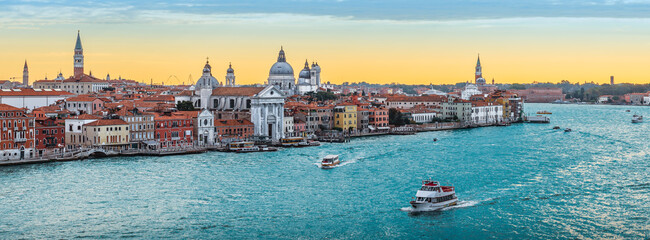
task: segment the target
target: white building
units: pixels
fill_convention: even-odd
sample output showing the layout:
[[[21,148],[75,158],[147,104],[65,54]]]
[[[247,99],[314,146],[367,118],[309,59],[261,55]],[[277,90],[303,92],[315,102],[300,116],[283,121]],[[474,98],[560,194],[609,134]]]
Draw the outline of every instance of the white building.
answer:
[[[87,139],[84,139],[83,129],[83,125],[96,121],[101,118],[92,115],[85,114],[74,117],[65,118],[65,143],[67,149],[75,149],[84,145]]]
[[[311,70],[308,63],[306,59],[305,66],[299,74],[297,89],[299,94],[303,95],[310,92],[317,92],[321,86],[320,81],[320,75],[321,69],[317,63],[312,63]]]
[[[284,116],[284,135],[287,137],[293,137],[294,135],[294,117],[292,116]]]
[[[195,134],[197,134],[197,142],[199,146],[208,145],[213,145],[216,143],[216,139],[214,123],[214,116],[209,110],[205,109],[199,113],[197,117],[197,122],[195,125]]]
[[[471,114],[471,120],[473,124],[480,124],[478,125],[487,124],[492,124],[504,121],[503,120],[503,105],[497,104],[487,103],[481,102],[479,103],[474,103],[472,107]]]
[[[72,93],[58,89],[38,89],[22,88],[20,89],[0,89],[0,103],[10,105],[19,108],[23,108],[32,109],[45,106],[48,106],[56,103],[57,101],[65,99],[69,97],[74,96]]]
[[[281,90],[285,96],[289,96],[295,94],[296,90],[294,73],[293,69],[290,64],[286,62],[286,58],[284,50],[281,48],[278,58],[276,63],[273,64],[269,72],[269,76],[267,82],[268,86],[274,86]]]
[[[461,99],[468,100],[469,100],[471,96],[475,95],[479,95],[483,93],[478,89],[478,88],[476,85],[472,84],[467,84],[464,89],[461,93]]]
[[[284,119],[284,104],[285,94],[274,86],[268,86],[260,92],[251,97],[252,102],[250,112],[251,110],[251,121],[255,125],[254,135],[260,137],[269,137],[272,141],[277,142],[284,137],[283,125]]]

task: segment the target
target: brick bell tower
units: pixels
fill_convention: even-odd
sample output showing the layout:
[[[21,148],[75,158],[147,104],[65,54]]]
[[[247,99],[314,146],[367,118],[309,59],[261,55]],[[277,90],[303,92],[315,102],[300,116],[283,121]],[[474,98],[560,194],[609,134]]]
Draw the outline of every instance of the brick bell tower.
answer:
[[[83,50],[80,38],[80,34],[78,30],[78,33],[74,51],[74,76],[75,78],[79,78],[83,75],[84,71],[84,61]]]

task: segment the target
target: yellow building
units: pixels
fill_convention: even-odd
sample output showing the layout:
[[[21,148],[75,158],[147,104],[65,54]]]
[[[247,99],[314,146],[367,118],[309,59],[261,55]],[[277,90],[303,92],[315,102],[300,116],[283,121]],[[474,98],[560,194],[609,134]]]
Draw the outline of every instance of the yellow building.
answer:
[[[89,123],[83,125],[83,132],[84,142],[86,147],[98,147],[107,150],[119,151],[128,149],[130,143],[129,132],[129,124],[123,120],[119,119],[100,119],[93,122]]]
[[[352,104],[347,105],[341,105],[334,107],[334,128],[339,128],[345,130],[355,130],[357,127],[357,106]]]

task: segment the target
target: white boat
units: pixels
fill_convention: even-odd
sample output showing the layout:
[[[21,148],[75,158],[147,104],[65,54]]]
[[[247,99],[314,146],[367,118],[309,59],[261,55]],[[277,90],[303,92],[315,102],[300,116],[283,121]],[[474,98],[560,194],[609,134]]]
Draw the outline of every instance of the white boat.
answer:
[[[643,122],[643,116],[641,115],[635,115],[637,114],[633,115],[632,119],[632,123],[639,123]]]
[[[550,117],[541,115],[537,115],[535,116],[526,116],[526,122],[533,123],[550,123]]]
[[[256,152],[260,151],[259,147],[255,146],[253,142],[233,142],[228,144],[228,150],[231,151],[239,153]]]
[[[452,206],[457,204],[458,200],[455,193],[455,188],[452,186],[441,186],[439,182],[430,180],[426,180],[422,182],[422,188],[416,192],[416,196],[414,201],[410,201],[411,206],[413,207],[414,211],[433,211],[438,210],[445,207]]]
[[[329,169],[334,167],[340,163],[339,156],[337,155],[328,155],[324,157],[321,163],[321,168],[325,169]]]

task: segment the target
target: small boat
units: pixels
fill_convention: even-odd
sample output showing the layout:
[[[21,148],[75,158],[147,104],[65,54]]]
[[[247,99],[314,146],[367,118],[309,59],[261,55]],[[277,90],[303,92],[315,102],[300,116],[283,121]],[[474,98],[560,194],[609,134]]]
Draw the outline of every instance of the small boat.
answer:
[[[537,114],[553,114],[551,112],[547,111],[538,111]]]
[[[560,129],[560,126],[554,126],[553,129],[555,130]]]
[[[310,147],[311,146],[320,146],[321,144],[319,141],[311,140],[308,141]]]
[[[264,152],[269,152],[275,151],[279,150],[275,147],[260,146],[259,149],[259,151]]]
[[[643,116],[641,115],[635,115],[637,114],[633,115],[632,122],[633,123],[639,123],[643,122]]]
[[[626,109],[626,112],[630,112],[629,108],[627,111]]]
[[[340,163],[339,156],[337,155],[326,155],[321,162],[321,168],[326,169],[330,169],[334,167]]]
[[[255,146],[252,147],[244,148],[239,149],[234,152],[238,153],[243,153],[258,152],[260,151],[259,147]]]
[[[409,202],[415,211],[433,211],[438,210],[445,207],[452,206],[457,204],[458,200],[455,193],[455,188],[452,186],[441,186],[439,182],[430,180],[426,180],[422,182],[421,189],[417,191],[416,195],[415,200]]]
[[[433,139],[434,143],[435,142],[439,140],[436,138]]]
[[[228,150],[232,152],[242,153],[253,152],[257,152],[259,151],[259,147],[255,146],[253,142],[233,142],[228,144]]]
[[[571,132],[572,130],[573,129],[567,128],[565,128],[564,132]]]

